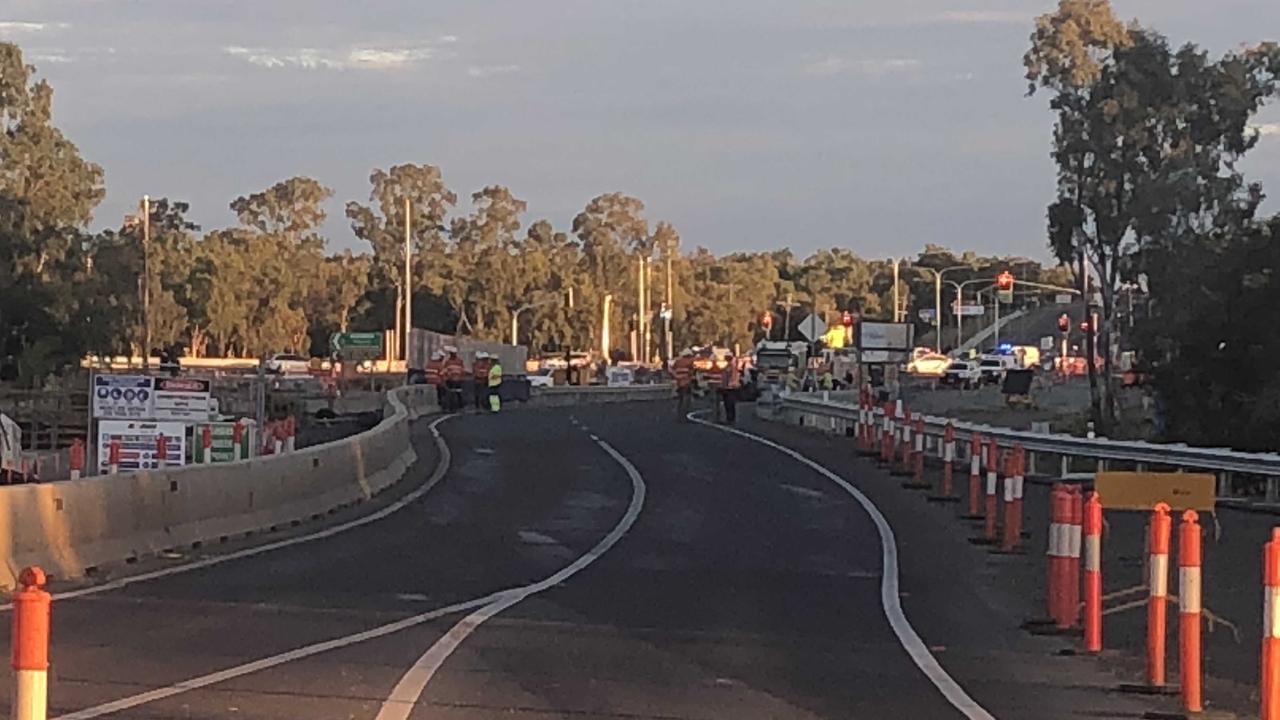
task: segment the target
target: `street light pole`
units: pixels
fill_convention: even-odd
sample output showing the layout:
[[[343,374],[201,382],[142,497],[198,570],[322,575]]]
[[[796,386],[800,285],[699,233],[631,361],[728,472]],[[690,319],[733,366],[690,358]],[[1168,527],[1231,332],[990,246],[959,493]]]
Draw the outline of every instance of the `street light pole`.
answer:
[[[144,260],[143,295],[144,338],[142,352],[144,369],[149,369],[149,362],[152,340],[150,308],[151,288],[150,257],[150,233],[149,229],[150,221],[150,203],[148,195],[144,195],[142,204],[143,240]]]
[[[404,274],[405,297],[404,302],[404,346],[403,353],[406,367],[410,357],[410,345],[412,329],[412,289],[411,285],[412,267],[411,228],[411,213],[410,200],[406,197],[404,201],[404,215],[405,223],[404,246],[405,259]]]

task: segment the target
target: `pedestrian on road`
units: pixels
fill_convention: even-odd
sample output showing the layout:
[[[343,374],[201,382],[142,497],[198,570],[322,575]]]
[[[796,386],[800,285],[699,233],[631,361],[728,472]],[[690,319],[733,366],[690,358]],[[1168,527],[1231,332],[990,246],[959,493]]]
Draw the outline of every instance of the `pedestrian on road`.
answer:
[[[493,356],[488,364],[488,375],[486,380],[489,409],[492,413],[497,413],[501,410],[500,387],[503,381],[503,369],[499,359]]]
[[[428,362],[424,371],[426,383],[434,387],[436,393],[437,405],[440,409],[444,409],[446,404],[446,390],[444,382],[444,372],[445,368],[444,353],[440,351],[435,351]]]
[[[463,380],[465,376],[465,366],[456,346],[447,346],[445,350],[447,355],[444,365],[444,374],[446,389],[446,396],[445,411],[458,411],[462,409]]]
[[[692,398],[693,362],[691,350],[685,349],[671,364],[676,386],[677,398],[677,419],[685,422],[690,411]]]
[[[730,426],[736,423],[736,406],[741,385],[742,363],[730,353],[726,359],[722,385],[720,389],[720,394],[724,409],[724,422]]]
[[[477,351],[473,363],[473,369],[474,403],[477,411],[483,412],[488,409],[488,385],[490,365],[494,362],[486,351]]]

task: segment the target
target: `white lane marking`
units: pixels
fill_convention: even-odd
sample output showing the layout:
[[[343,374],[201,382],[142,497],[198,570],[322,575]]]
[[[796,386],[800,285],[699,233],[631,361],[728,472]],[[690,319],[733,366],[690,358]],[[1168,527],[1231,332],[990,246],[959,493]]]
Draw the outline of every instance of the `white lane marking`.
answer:
[[[782,484],[780,487],[795,494],[815,499],[824,499],[828,496],[823,492],[789,484]]]
[[[425,654],[404,674],[381,707],[375,720],[407,720],[434,675],[453,652],[484,622],[532,595],[539,593],[567,580],[596,561],[616,544],[633,526],[643,507],[646,491],[646,486],[638,470],[609,444],[592,436],[593,440],[627,471],[632,483],[632,498],[627,510],[617,525],[587,553],[555,574],[537,583],[508,591],[498,598],[467,616],[427,650]]]
[[[101,593],[148,581],[205,568],[277,550],[334,536],[380,520],[400,510],[419,499],[433,488],[447,474],[451,461],[451,453],[439,432],[438,426],[455,415],[446,415],[433,420],[428,427],[436,443],[439,453],[439,460],[433,472],[425,483],[390,505],[370,514],[311,534],[282,540],[188,563],[121,578],[99,585],[52,594],[53,600],[67,600]],[[0,606],[0,611],[12,609],[12,602]]]
[[[522,543],[540,545],[558,545],[559,543],[555,538],[535,531],[527,530],[517,531],[517,534]]]
[[[241,665],[183,681],[172,685],[106,703],[60,716],[53,720],[89,720],[213,685],[332,650],[338,649],[405,630],[448,615],[486,605],[503,596],[501,592],[484,597],[436,609],[363,632],[306,646]]]
[[[427,595],[419,593],[399,593],[395,596],[397,600],[412,602],[424,602],[430,599]]]
[[[882,549],[881,602],[886,617],[901,645],[915,664],[952,706],[970,720],[995,720],[993,716],[973,699],[942,667],[907,619],[900,603],[898,552],[894,533],[886,518],[869,498],[851,484],[825,467],[794,450],[762,437],[733,428],[716,425],[696,417],[696,413],[690,413],[687,417],[694,422],[751,440],[781,452],[821,474],[837,484],[856,500],[871,518],[879,533]]]

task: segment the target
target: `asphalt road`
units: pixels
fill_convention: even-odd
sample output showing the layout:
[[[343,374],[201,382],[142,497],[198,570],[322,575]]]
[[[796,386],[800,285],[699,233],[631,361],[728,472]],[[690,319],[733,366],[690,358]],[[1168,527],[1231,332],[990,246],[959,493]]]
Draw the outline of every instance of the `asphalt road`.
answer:
[[[874,466],[851,456],[850,444],[791,428],[743,421],[745,428],[801,452],[835,477],[748,437],[676,420],[666,405],[642,404],[512,412],[450,419],[440,426],[447,452],[441,452],[423,420],[414,427],[421,459],[401,488],[333,520],[338,523],[393,504],[401,494],[430,481],[437,485],[382,519],[274,551],[55,602],[51,718],[414,718],[1024,718],[1137,717],[1154,702],[1109,694],[1117,679],[1092,660],[1056,656],[1062,641],[1029,637],[1016,628],[1039,600],[1004,576],[998,562],[955,535],[951,508],[927,506]],[[282,537],[301,538],[322,528],[303,526]]]

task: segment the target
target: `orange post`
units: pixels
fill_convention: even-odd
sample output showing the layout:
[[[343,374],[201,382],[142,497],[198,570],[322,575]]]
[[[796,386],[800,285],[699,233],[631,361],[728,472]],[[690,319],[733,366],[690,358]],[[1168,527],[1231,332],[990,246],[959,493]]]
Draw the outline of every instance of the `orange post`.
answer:
[[[165,468],[167,464],[168,448],[168,439],[165,435],[161,434],[157,436],[156,444],[156,462],[158,468]]]
[[[1065,578],[1065,566],[1068,554],[1069,534],[1070,499],[1065,484],[1054,484],[1051,495],[1051,521],[1049,530],[1047,591],[1046,596],[1048,613],[1059,629],[1065,629],[1071,626],[1063,605]]]
[[[1020,446],[1015,446],[1014,450],[1009,455],[1006,460],[1006,477],[1004,491],[1004,524],[1002,536],[1002,550],[1006,552],[1012,552],[1016,550],[1021,541],[1022,477]]]
[[[1264,583],[1263,634],[1261,651],[1260,720],[1280,720],[1280,528],[1273,528],[1271,540],[1264,547]]]
[[[18,579],[20,589],[13,594],[12,651],[11,660],[15,678],[12,717],[16,720],[44,720],[47,716],[47,677],[49,665],[48,653],[50,630],[51,595],[43,589],[47,578],[39,567],[29,567],[22,570]]]
[[[1083,530],[1084,540],[1084,640],[1086,653],[1100,653],[1103,647],[1102,634],[1103,629],[1101,555],[1103,520],[1103,508],[1098,493],[1091,492],[1085,504]]]
[[[956,442],[954,425],[949,420],[944,430],[943,443],[943,460],[944,464],[942,480],[942,488],[941,493],[943,497],[951,498],[954,494],[954,487],[953,466],[955,459]]]
[[[121,459],[121,441],[118,439],[112,439],[109,444],[108,461],[108,470],[110,474],[115,474],[119,472],[119,467]]]
[[[1069,485],[1067,489],[1069,502],[1067,559],[1064,565],[1065,570],[1063,586],[1064,590],[1063,608],[1066,613],[1069,627],[1076,627],[1079,621],[1080,607],[1080,563],[1082,548],[1082,536],[1084,508],[1082,491],[1079,486]]]
[[[971,438],[970,453],[970,474],[968,486],[968,516],[972,518],[980,517],[980,503],[981,483],[980,466],[983,449],[983,441],[980,433],[974,432]]]
[[[999,448],[994,438],[989,438],[987,442],[987,469],[984,516],[984,540],[994,543],[997,539],[997,521],[999,480],[998,476]]]
[[[1165,644],[1167,622],[1168,560],[1171,537],[1171,519],[1169,515],[1170,507],[1162,502],[1155,506],[1151,520],[1149,532],[1149,595],[1147,621],[1147,655],[1148,683],[1151,687],[1162,688],[1166,685]]]
[[[904,409],[902,417],[900,438],[901,445],[900,462],[899,471],[904,474],[910,473],[911,469],[912,451],[912,415],[909,409]]]
[[[85,450],[83,442],[77,438],[71,446],[69,454],[70,479],[75,480],[79,480],[84,470],[85,454]]]
[[[884,407],[884,417],[881,460],[887,464],[891,464],[895,455],[894,438],[895,429],[894,414],[894,407],[892,403],[886,403]]]
[[[1201,529],[1196,511],[1188,509],[1183,515],[1179,531],[1179,651],[1181,686],[1184,709],[1192,714],[1202,712],[1201,633],[1201,570],[1202,564]]]
[[[924,422],[922,417],[917,416],[914,428],[914,440],[913,459],[914,483],[925,488],[923,477],[924,453],[924,441],[925,433]]]

